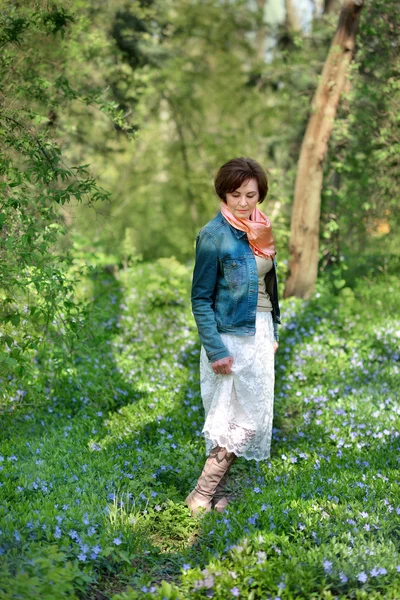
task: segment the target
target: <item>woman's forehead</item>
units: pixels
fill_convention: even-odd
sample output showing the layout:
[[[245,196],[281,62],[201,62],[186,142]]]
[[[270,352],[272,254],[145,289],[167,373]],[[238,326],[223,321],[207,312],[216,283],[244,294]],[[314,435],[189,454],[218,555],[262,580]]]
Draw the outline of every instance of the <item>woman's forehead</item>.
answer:
[[[246,181],[242,182],[242,184],[237,188],[233,191],[258,191],[258,184],[257,179],[253,178]]]

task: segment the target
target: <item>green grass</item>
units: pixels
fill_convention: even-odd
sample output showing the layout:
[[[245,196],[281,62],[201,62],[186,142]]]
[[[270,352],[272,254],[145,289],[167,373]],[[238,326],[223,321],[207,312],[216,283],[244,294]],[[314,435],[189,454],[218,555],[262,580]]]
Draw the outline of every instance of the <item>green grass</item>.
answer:
[[[199,341],[189,302],[190,269],[162,259],[153,265],[139,264],[116,279],[102,273],[82,285],[81,293],[93,297],[93,312],[85,327],[89,335],[67,355],[58,335],[36,356],[34,373],[21,380],[3,380],[0,453],[0,599],[71,598],[126,600],[154,598],[276,599],[345,598],[400,598],[400,505],[399,300],[396,296],[397,279],[389,275],[357,280],[352,288],[332,297],[321,281],[313,300],[290,299],[281,301],[282,321],[276,367],[274,431],[270,460],[259,463],[238,459],[232,467],[229,486],[233,499],[227,511],[192,519],[183,500],[197,480],[206,457],[202,435],[203,415],[198,379]]]

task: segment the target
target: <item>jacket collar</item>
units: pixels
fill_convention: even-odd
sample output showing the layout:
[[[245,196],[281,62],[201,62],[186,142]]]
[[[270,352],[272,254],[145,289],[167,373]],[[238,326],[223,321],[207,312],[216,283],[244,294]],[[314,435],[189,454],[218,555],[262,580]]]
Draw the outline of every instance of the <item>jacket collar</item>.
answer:
[[[239,230],[234,227],[229,223],[227,224],[230,226],[237,238],[240,238],[246,235],[246,232]]]

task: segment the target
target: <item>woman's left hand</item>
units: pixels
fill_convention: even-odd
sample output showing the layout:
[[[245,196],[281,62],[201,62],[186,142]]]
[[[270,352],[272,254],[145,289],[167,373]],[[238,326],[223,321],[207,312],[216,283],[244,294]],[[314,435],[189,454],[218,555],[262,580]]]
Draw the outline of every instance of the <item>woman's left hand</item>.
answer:
[[[279,343],[276,341],[274,341],[274,354],[275,354],[279,346]]]

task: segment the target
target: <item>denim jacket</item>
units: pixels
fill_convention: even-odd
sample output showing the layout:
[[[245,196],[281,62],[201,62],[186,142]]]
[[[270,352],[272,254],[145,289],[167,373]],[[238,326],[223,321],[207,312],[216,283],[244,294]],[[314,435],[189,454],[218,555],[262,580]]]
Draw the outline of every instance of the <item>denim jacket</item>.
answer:
[[[255,335],[256,327],[256,308],[258,300],[258,280],[257,263],[246,233],[234,228],[220,212],[201,229],[196,238],[196,256],[193,274],[191,294],[192,312],[195,319],[201,341],[210,363],[230,355],[220,335],[221,332],[242,336]],[[278,283],[276,271],[277,264],[274,256],[272,269],[265,275],[266,289],[272,301],[272,316],[275,340],[279,340],[277,323],[281,323],[278,296]]]

